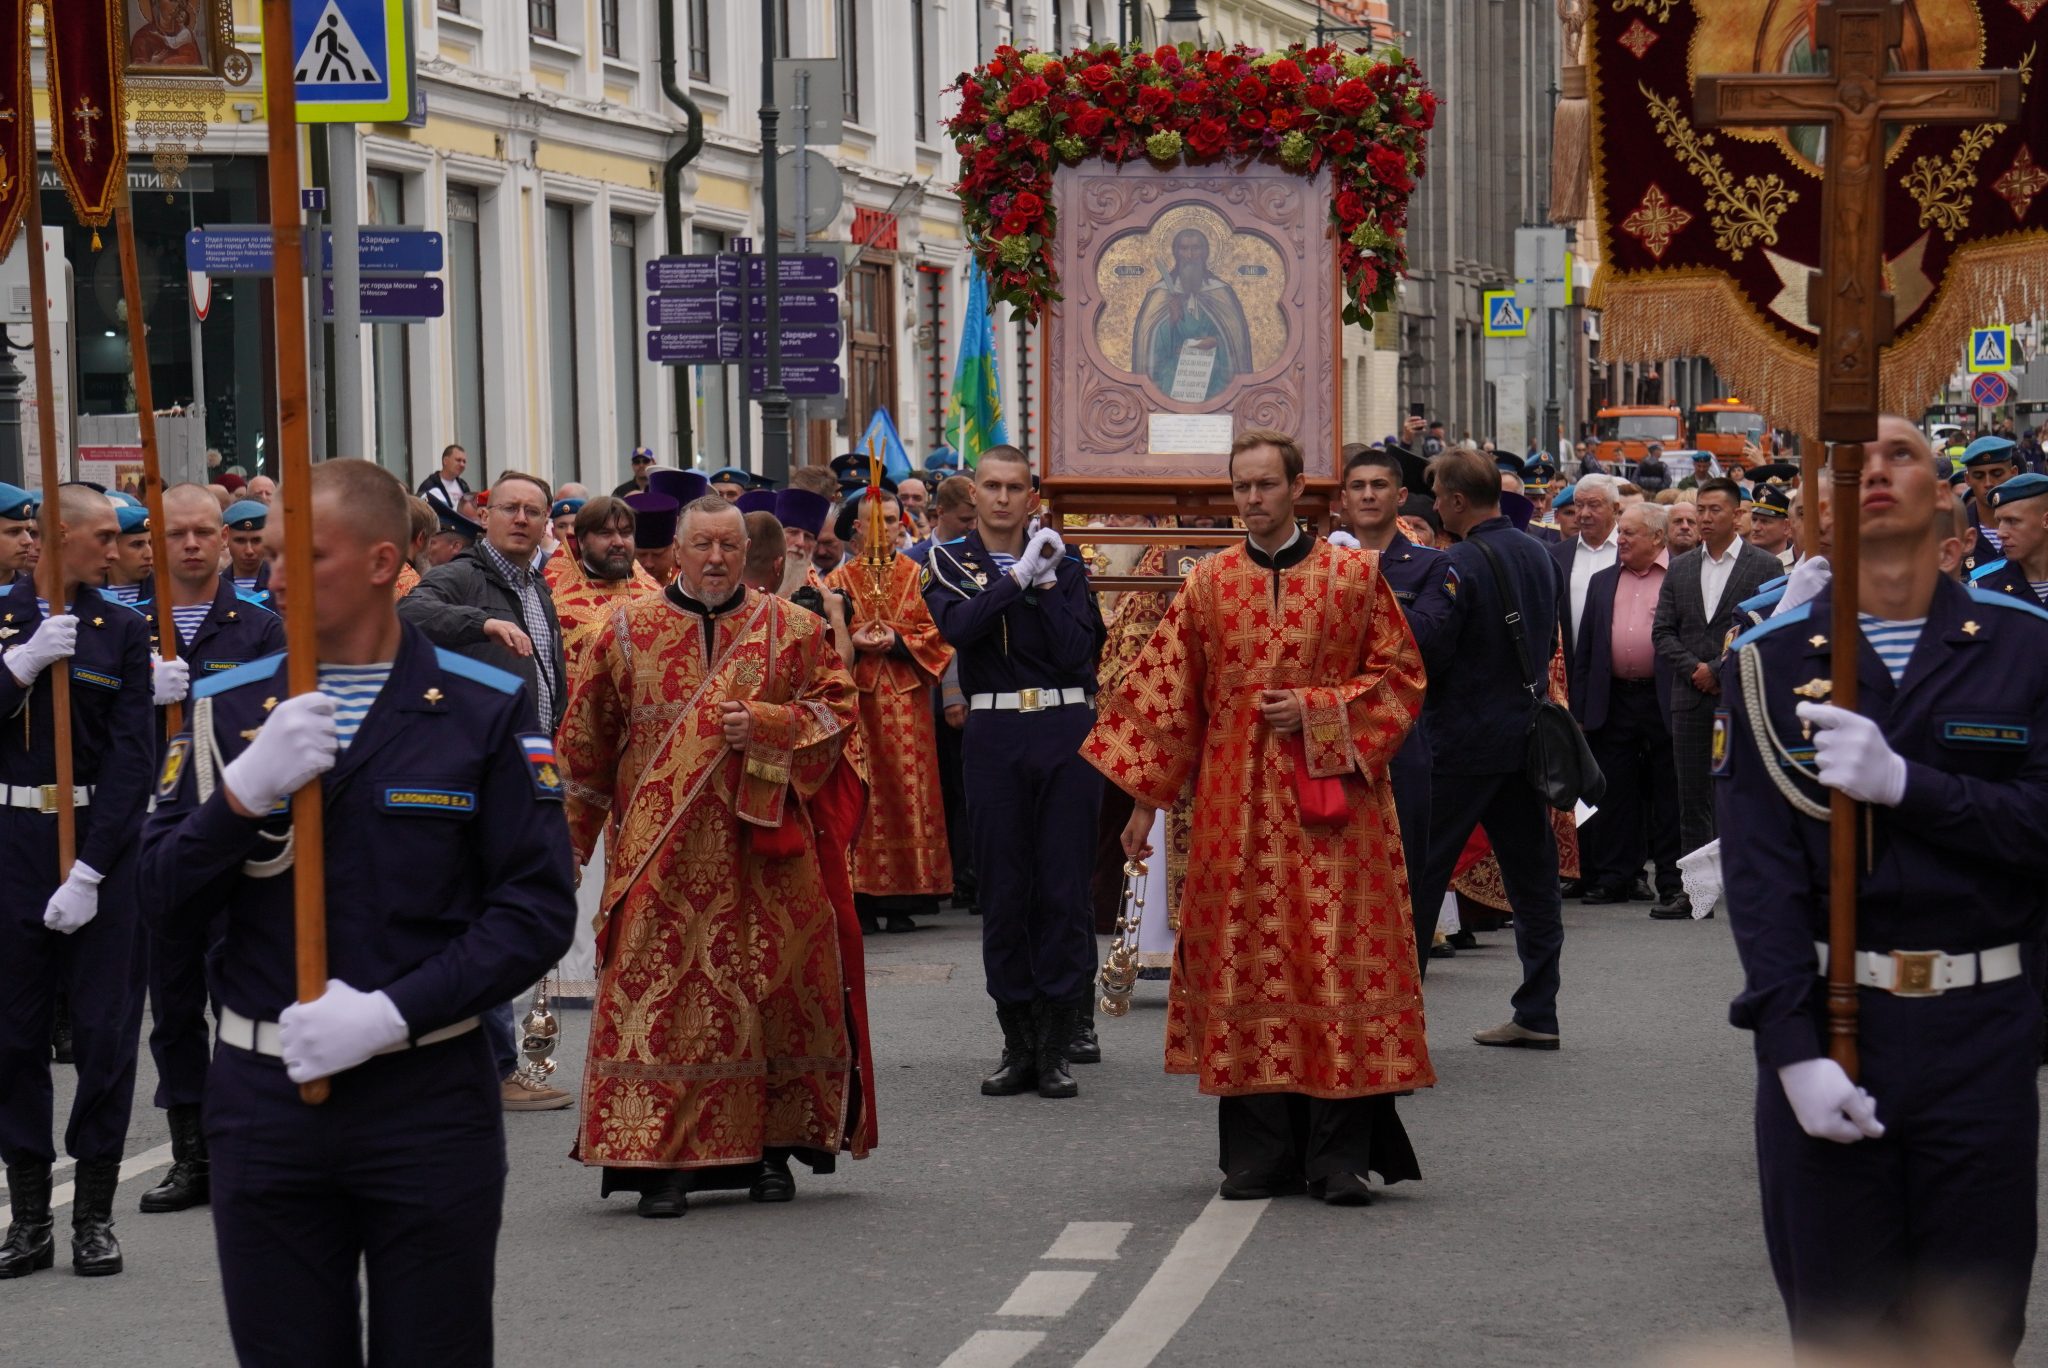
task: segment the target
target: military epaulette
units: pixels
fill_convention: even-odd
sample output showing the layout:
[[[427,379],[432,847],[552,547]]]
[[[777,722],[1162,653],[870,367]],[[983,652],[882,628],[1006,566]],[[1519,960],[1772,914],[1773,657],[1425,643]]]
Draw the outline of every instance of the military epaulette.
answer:
[[[195,698],[215,696],[240,686],[270,679],[277,673],[285,658],[284,653],[280,652],[237,667],[220,675],[193,682],[192,694]]]
[[[522,680],[508,672],[447,649],[436,647],[435,651],[437,664],[443,671],[484,685],[507,695],[515,694],[522,686]]]
[[[2007,559],[2002,558],[1983,565],[1972,572],[1969,578],[1972,583],[1985,578],[2002,569],[2008,564]]]
[[[1785,581],[1781,579],[1773,584],[1764,586],[1758,593],[1742,601],[1737,605],[1740,612],[1753,614],[1761,613],[1775,607],[1783,598],[1786,587]]]
[[[1738,636],[1730,645],[1729,650],[1737,650],[1760,639],[1764,636],[1788,626],[1805,622],[1811,613],[1812,606],[1809,602],[1757,625]]]
[[[1970,598],[1979,604],[2016,609],[2048,622],[2048,611],[2039,606],[2027,603],[2012,595],[1973,588],[1967,588]]]

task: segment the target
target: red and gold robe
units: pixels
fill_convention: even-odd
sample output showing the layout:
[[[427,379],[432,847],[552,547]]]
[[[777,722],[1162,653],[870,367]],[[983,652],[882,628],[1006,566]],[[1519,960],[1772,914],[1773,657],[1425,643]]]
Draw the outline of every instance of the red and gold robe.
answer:
[[[1276,573],[1253,562],[1242,542],[1196,565],[1149,642],[1104,705],[1082,753],[1111,780],[1143,803],[1164,808],[1194,782],[1193,850],[1181,898],[1166,1030],[1166,1069],[1199,1075],[1201,1092],[1224,1097],[1283,1091],[1337,1099],[1398,1092],[1435,1082],[1427,1047],[1407,874],[1387,767],[1420,710],[1425,674],[1406,618],[1371,555],[1317,543],[1300,564]],[[1314,777],[1342,776],[1351,800],[1348,820],[1333,827],[1303,827],[1295,789],[1297,756]],[[1292,689],[1303,703],[1303,731],[1281,736],[1265,725],[1258,706],[1265,689]]]
[[[873,1136],[872,1074],[854,1065],[864,1053],[864,982],[843,951],[848,931],[829,900],[805,803],[833,778],[857,714],[856,690],[814,615],[749,590],[737,608],[713,617],[712,655],[707,662],[704,620],[661,594],[625,600],[592,639],[558,737],[572,838],[580,862],[603,834],[608,855],[597,933],[599,971],[575,1156],[586,1164],[621,1168],[696,1169],[757,1161],[766,1147],[790,1147],[816,1166],[844,1148],[862,1157]],[[723,742],[720,705],[733,698],[748,704],[755,732],[743,755]],[[771,831],[789,840],[793,853],[774,857],[757,848]]]
[[[954,655],[938,633],[919,588],[920,566],[906,556],[892,555],[886,585],[877,601],[869,568],[856,560],[838,568],[825,581],[827,588],[847,594],[855,633],[876,617],[898,634],[904,652],[858,653],[851,669],[859,694],[860,731],[869,785],[868,805],[852,860],[853,889],[867,895],[944,895],[952,890],[953,879],[938,769],[931,692]]]
[[[590,575],[580,561],[558,556],[545,563],[562,638],[566,670],[573,688],[582,654],[622,600],[657,593],[661,588],[636,562],[628,579],[617,581],[602,580]]]
[[[396,597],[403,598],[411,593],[421,581],[421,574],[409,563],[402,563],[396,579]]]

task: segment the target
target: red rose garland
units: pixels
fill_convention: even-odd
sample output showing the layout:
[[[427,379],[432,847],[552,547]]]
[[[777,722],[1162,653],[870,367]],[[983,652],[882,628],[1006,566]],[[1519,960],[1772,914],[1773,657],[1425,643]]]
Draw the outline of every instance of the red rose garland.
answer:
[[[1332,169],[1331,208],[1347,290],[1345,321],[1360,324],[1388,305],[1405,263],[1406,203],[1426,165],[1426,132],[1433,126],[1436,100],[1413,63],[1391,48],[1377,53],[1297,44],[1277,53],[1239,46],[1227,51],[1162,46],[1151,52],[1105,44],[1078,50],[1063,58],[1001,46],[988,64],[958,78],[959,111],[945,123],[961,157],[960,193],[968,235],[988,275],[991,295],[1030,315],[1059,297],[1049,243],[1055,227],[1049,191],[1055,166],[1097,157],[1117,163],[1144,157],[1159,165],[1264,157],[1305,174]]]

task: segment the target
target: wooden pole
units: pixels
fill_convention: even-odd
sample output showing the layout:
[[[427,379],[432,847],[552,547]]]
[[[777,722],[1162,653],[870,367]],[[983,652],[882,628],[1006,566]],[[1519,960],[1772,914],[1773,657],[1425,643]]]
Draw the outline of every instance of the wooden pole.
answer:
[[[150,520],[149,532],[158,629],[158,654],[165,660],[175,660],[179,654],[177,630],[171,613],[167,586],[168,558],[164,495],[153,403],[153,380],[150,369],[142,293],[132,219],[132,205],[124,178],[115,220],[128,320],[128,334],[144,468],[143,494]],[[174,736],[182,730],[182,705],[174,702],[166,707],[168,733]]]
[[[1830,791],[1829,959],[1827,989],[1829,1055],[1854,1080],[1858,1075],[1858,991],[1855,978],[1858,888],[1858,837],[1861,826],[1861,804],[1838,788]],[[1858,704],[1858,666],[1861,631],[1859,616],[1860,486],[1865,451],[1860,443],[1838,442],[1832,445],[1832,618],[1830,628],[1831,705],[1853,712]]]
[[[59,496],[62,477],[59,467],[47,269],[39,191],[33,184],[26,193],[27,208],[24,232],[27,237],[42,495],[39,575],[41,592],[52,616],[63,612],[64,580]],[[58,821],[59,879],[67,878],[77,855],[69,661],[49,667],[55,761],[55,811]]]
[[[1824,444],[1808,441],[1802,445],[1801,468],[1801,517],[1802,523],[1801,550],[1802,558],[1821,554],[1820,513],[1820,496],[1822,476],[1827,463],[1827,450]]]
[[[317,643],[312,580],[312,525],[306,357],[306,313],[301,235],[298,132],[293,65],[291,0],[263,0],[263,78],[267,109],[269,216],[272,232],[280,444],[280,494],[287,587],[284,609],[287,645],[287,693],[296,695],[317,689]],[[308,1003],[325,994],[327,977],[322,786],[316,779],[293,797],[296,972],[298,1000]],[[302,1100],[317,1105],[329,1095],[328,1079],[300,1085]]]

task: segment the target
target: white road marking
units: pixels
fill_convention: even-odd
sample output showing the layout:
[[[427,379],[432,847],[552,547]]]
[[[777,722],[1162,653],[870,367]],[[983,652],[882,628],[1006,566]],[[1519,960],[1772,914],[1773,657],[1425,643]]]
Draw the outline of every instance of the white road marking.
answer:
[[[170,1163],[173,1159],[172,1148],[169,1142],[122,1161],[119,1176],[122,1182]],[[72,1201],[75,1193],[75,1183],[67,1182],[54,1187],[52,1191],[51,1206],[53,1210],[63,1207]]]
[[[1133,1227],[1129,1222],[1070,1222],[1042,1258],[1047,1260],[1110,1261],[1118,1259],[1120,1245]]]
[[[1125,1312],[1077,1364],[1074,1368],[1147,1368],[1199,1307],[1256,1225],[1270,1201],[1226,1201],[1219,1196],[1213,1199],[1180,1238]]]
[[[943,1362],[940,1368],[1011,1368],[1033,1350],[1045,1338],[1042,1331],[983,1330],[977,1332]]]
[[[1098,1275],[1092,1271],[1033,1271],[1027,1275],[996,1314],[1002,1316],[1053,1318],[1064,1316],[1087,1290]]]

